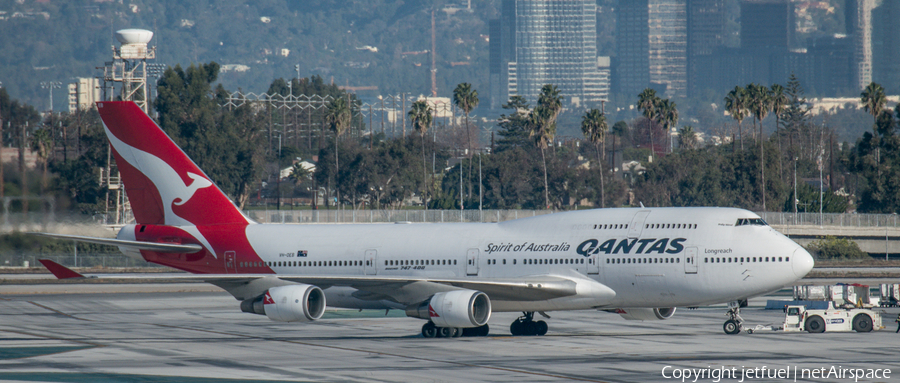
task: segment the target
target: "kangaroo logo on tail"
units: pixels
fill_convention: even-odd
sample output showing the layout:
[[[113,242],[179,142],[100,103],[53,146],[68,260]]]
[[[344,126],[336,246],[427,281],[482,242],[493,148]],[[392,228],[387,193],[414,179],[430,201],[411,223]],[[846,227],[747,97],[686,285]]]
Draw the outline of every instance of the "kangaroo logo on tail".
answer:
[[[191,234],[215,257],[217,252],[206,238],[217,238],[209,226],[234,225],[245,226],[251,223],[235,205],[163,131],[136,104],[129,102],[99,102],[98,107],[105,130],[119,166],[119,170],[136,219],[139,224],[151,224],[177,226]],[[221,240],[216,239],[216,243],[221,245]]]

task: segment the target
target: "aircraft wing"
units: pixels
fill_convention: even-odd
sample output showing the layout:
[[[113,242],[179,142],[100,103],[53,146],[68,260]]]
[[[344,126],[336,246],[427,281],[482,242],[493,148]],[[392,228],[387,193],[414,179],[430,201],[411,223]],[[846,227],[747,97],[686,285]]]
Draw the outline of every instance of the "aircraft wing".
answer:
[[[300,283],[314,285],[324,289],[333,286],[345,286],[357,289],[356,298],[367,300],[388,300],[403,304],[413,304],[423,301],[438,292],[460,289],[468,289],[481,291],[487,294],[491,299],[509,301],[539,301],[577,295],[576,287],[580,284],[590,284],[591,289],[611,298],[615,296],[615,292],[598,282],[585,278],[574,276],[538,275],[509,279],[502,278],[487,280],[461,279],[457,278],[399,277],[370,275],[356,276],[320,276],[298,275],[248,274],[193,274],[160,276],[149,274],[134,275],[90,276],[92,278],[103,278],[177,281],[210,283],[224,289],[240,300],[252,298],[261,294],[271,287]],[[45,259],[40,261],[59,279],[86,277],[54,262]]]
[[[53,238],[114,246],[123,247],[139,250],[148,250],[163,253],[195,253],[203,249],[201,245],[197,244],[186,244],[164,243],[126,240],[71,235],[47,233],[28,233],[30,234]]]

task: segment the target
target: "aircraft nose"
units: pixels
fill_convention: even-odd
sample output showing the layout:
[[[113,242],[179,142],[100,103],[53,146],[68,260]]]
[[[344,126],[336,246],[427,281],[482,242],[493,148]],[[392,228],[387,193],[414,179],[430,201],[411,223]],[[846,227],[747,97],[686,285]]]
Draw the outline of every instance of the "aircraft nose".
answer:
[[[798,247],[794,252],[791,259],[792,259],[791,263],[792,269],[797,278],[802,278],[808,274],[814,266],[814,261],[811,255],[802,247]]]

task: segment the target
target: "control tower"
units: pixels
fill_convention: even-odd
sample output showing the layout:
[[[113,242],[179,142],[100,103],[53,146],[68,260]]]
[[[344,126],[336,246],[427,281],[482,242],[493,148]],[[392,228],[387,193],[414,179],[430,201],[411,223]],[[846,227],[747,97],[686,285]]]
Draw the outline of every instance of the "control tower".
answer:
[[[115,36],[121,45],[112,47],[113,55],[113,61],[105,63],[103,80],[104,98],[108,100],[117,99],[135,101],[145,112],[149,113],[147,77],[148,72],[147,59],[156,59],[156,47],[147,47],[153,36],[153,31],[138,29],[124,29],[115,32]],[[106,94],[107,90],[116,88],[115,83],[121,83],[121,91],[118,95],[112,94]]]

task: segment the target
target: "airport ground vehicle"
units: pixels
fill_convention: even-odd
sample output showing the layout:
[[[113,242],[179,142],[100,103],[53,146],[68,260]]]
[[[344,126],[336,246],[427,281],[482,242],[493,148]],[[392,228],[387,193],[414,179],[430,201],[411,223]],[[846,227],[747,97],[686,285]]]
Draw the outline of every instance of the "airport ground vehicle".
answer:
[[[814,308],[803,305],[790,305],[785,308],[785,316],[782,327],[763,326],[747,329],[748,333],[766,330],[792,332],[800,332],[805,331],[811,333],[834,332],[868,332],[883,329],[881,313],[869,308],[845,308],[835,307],[833,301],[827,301],[824,308]]]

